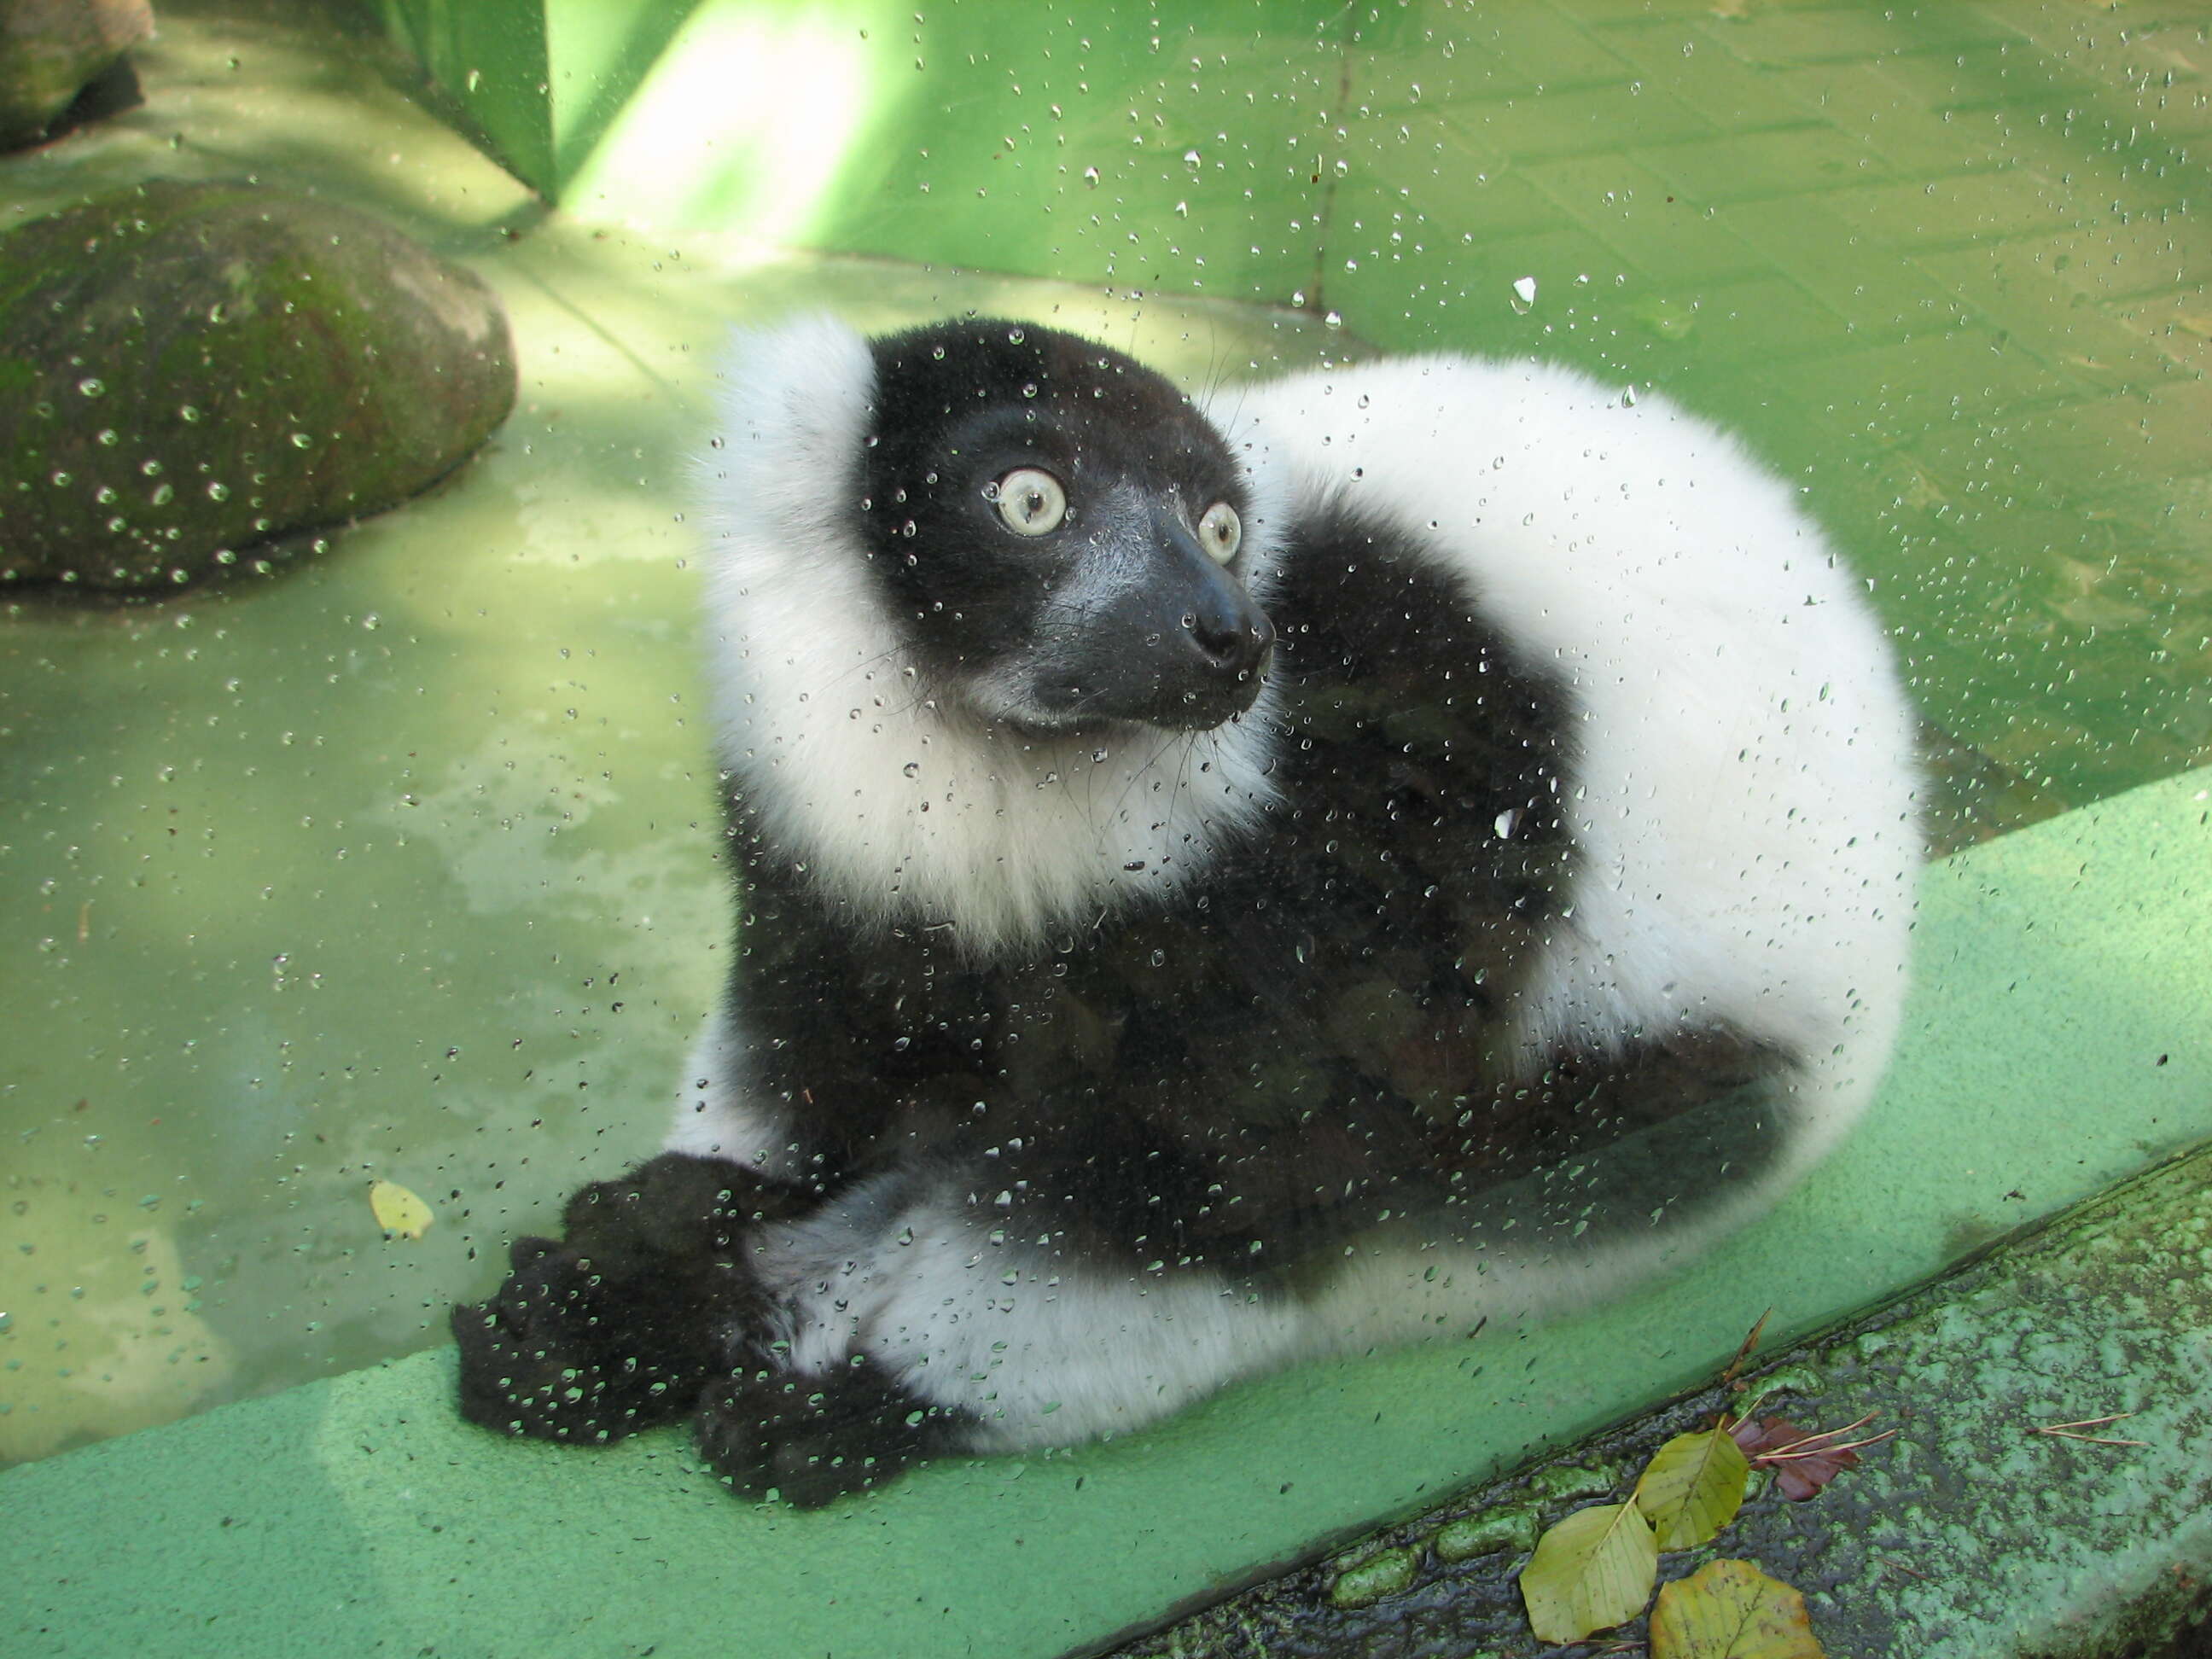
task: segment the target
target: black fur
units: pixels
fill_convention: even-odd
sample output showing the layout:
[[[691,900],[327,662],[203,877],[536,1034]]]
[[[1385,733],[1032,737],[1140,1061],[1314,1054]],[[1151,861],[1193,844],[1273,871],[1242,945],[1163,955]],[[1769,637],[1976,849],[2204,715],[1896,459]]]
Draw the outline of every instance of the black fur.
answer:
[[[825,1377],[799,1378],[767,1365],[717,1382],[703,1396],[696,1425],[699,1446],[708,1464],[735,1492],[757,1498],[773,1492],[799,1508],[817,1507],[841,1495],[876,1486],[916,1462],[961,1449],[964,1415],[925,1403],[906,1390],[885,1369],[863,1356],[854,1356],[843,1370]]]

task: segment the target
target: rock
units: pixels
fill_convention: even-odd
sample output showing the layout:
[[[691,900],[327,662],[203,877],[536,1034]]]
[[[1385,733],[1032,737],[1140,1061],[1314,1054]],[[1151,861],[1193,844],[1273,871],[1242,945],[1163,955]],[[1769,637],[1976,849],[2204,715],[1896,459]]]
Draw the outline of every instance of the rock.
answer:
[[[472,273],[434,256],[387,226],[350,210],[250,185],[161,182],[22,226],[0,239],[0,583],[57,580],[123,590],[185,582],[268,538],[381,511],[421,490],[471,453],[511,410],[516,392],[511,337],[498,301]]]
[[[149,0],[0,0],[0,149],[38,142],[86,85],[112,67],[131,45],[152,33],[153,20]]]

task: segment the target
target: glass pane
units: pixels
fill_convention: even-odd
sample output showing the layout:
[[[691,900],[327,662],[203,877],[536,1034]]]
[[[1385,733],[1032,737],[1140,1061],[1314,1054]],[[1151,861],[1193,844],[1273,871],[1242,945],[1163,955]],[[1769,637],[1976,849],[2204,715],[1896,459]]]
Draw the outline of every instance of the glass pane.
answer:
[[[234,333],[259,319],[318,316],[335,274],[285,286],[259,252],[155,274],[100,325],[0,371],[0,423],[25,458],[0,482],[0,927],[13,965],[0,1062],[0,1458],[24,1463],[384,1362],[447,1348],[454,1304],[498,1285],[512,1241],[559,1235],[564,1200],[657,1152],[741,951],[932,979],[974,964],[851,939],[779,938],[757,902],[735,906],[711,664],[727,622],[703,621],[715,477],[732,466],[726,337],[827,311],[864,337],[949,318],[1069,331],[1158,371],[1248,437],[1252,413],[1307,418],[1244,388],[1301,373],[1361,397],[1391,360],[1429,352],[1562,364],[1647,424],[1672,404],[1727,433],[1831,541],[1848,576],[1819,603],[1866,604],[1899,658],[1915,722],[1931,868],[1896,1080],[1868,1124],[1720,1266],[1474,1345],[1348,1357],[1239,1386],[1156,1434],[923,1476],[1005,1496],[1099,1550],[1127,1516],[1076,1492],[1085,1474],[1195,1473],[1200,1516],[1130,1550],[1124,1576],[1069,1589],[1079,1628],[1004,1626],[1004,1650],[1050,1653],[1488,1470],[1701,1376],[1776,1301],[1774,1335],[1809,1327],[2184,1145],[2208,1129],[2172,978],[2202,961],[2186,935],[2201,787],[2212,754],[2206,370],[2212,337],[2193,147],[2207,123],[2205,26],[2191,9],[1288,5],[1200,20],[1107,5],[166,5],[157,33],[0,160],[0,230],[92,202],[82,268],[99,273],[166,200],[148,181],[247,181],[280,215],[331,210],[386,228],[482,283],[509,339],[377,265],[350,307],[398,326],[375,355],[438,323],[421,370],[381,382],[364,369],[356,319],[301,324],[296,360],[244,363],[203,398],[198,369],[157,356],[185,297]],[[1390,1096],[1388,1123],[1338,1125],[1346,1170],[1401,1131],[1491,1194],[1452,1213],[1376,1216],[1428,1246],[1534,1214],[1571,1250],[1677,1198],[1647,1169],[1725,1165],[1793,1109],[1714,1084],[1711,1052],[1606,1073],[1600,1114],[1630,1138],[1586,1171],[1553,1143],[1478,1158],[1468,1079],[1497,1058],[1471,1018],[1415,1017],[1448,980],[1462,1011],[1556,937],[1487,922],[1484,949],[1369,971],[1417,933],[1431,887],[1373,876],[1341,970],[1317,967],[1327,940],[1259,920],[1267,902],[1324,911],[1340,837],[1301,828],[1220,893],[1238,916],[1178,993],[1130,992],[1150,937],[1037,992],[1066,1021],[1024,1099],[1069,1086],[1091,1019],[1182,1018],[1162,1093],[1227,1091],[1285,1034],[1251,1133],[1281,1148],[1323,1048]],[[1288,738],[1338,746],[1310,781],[1316,824],[1382,803],[1392,823],[1462,787],[1437,635],[1376,651],[1348,623],[1372,597],[1355,583],[1300,623],[1346,659],[1372,650],[1358,707],[1314,705]],[[513,410],[396,501],[376,485],[462,359],[512,360]],[[1285,533],[1228,485],[1182,506],[1236,586]],[[966,1060],[855,1060],[855,1090],[906,1077],[899,1108],[933,1123],[968,1109]],[[1109,520],[1026,464],[994,478],[1023,534]],[[1279,963],[1305,990],[1252,1025],[1206,1002],[1242,958]],[[1559,659],[1542,627],[1486,591],[1471,607],[1513,674]],[[1512,741],[1555,744],[1570,793],[1592,748],[1563,690]],[[9,340],[79,256],[0,270]],[[1580,449],[1559,465],[1559,502],[1627,489],[1620,466]],[[1503,455],[1452,457],[1439,488],[1479,520]],[[945,628],[938,678],[1004,647],[987,623]],[[1468,868],[1457,842],[1377,842],[1396,867]],[[1181,1224],[1166,1266],[1259,1236]],[[1508,873],[1549,901],[1565,884],[1538,852]],[[1508,812],[1477,814],[1485,847],[1532,830]],[[1131,422],[1147,442],[1185,416],[1166,404]]]

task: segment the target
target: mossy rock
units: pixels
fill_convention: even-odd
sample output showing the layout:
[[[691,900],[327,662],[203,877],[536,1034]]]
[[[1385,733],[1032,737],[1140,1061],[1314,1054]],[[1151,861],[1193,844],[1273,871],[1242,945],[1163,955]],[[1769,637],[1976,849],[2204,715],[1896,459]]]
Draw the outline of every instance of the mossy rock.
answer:
[[[0,149],[38,142],[88,83],[112,69],[127,49],[152,33],[153,21],[149,0],[0,0]]]
[[[246,185],[160,182],[22,226],[0,239],[0,582],[63,581],[120,590],[185,583],[267,538],[383,511],[418,492],[469,455],[509,413],[516,393],[511,336],[498,301],[476,276],[374,219],[331,204]]]

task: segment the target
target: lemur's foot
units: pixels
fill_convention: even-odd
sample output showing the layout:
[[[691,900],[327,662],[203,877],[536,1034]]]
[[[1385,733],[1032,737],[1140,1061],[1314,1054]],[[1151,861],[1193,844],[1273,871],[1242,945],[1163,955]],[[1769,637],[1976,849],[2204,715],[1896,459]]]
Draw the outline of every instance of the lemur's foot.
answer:
[[[573,1195],[564,1211],[564,1241],[525,1237],[511,1247],[512,1273],[489,1303],[455,1307],[451,1325],[460,1348],[459,1397],[465,1417],[507,1433],[580,1442],[607,1441],[687,1415],[708,1379],[726,1368],[719,1334],[763,1319],[766,1303],[744,1254],[743,1239],[752,1225],[811,1206],[814,1195],[768,1187],[738,1164],[670,1153],[648,1160],[620,1179],[591,1184]]]
[[[695,1425],[705,1461],[737,1492],[754,1498],[774,1493],[799,1508],[817,1508],[846,1493],[880,1486],[916,1462],[966,1449],[974,1419],[964,1412],[928,1405],[872,1359],[857,1358],[836,1371],[813,1378],[772,1372],[750,1372],[719,1382],[705,1391]]]

